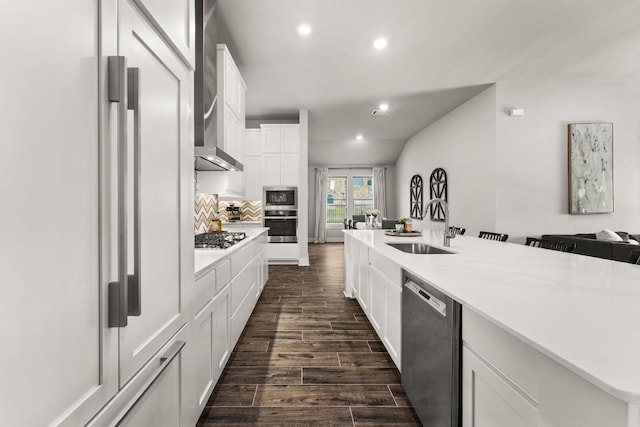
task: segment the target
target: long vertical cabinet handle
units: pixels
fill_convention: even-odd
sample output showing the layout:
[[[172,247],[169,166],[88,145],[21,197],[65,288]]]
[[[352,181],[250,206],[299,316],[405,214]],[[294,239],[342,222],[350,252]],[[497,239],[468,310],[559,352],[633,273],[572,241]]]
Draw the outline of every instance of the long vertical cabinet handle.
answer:
[[[109,306],[108,321],[109,327],[127,327],[128,304],[127,229],[127,117],[127,75],[126,58],[122,56],[108,56],[108,88],[109,102],[118,102],[117,117],[117,196],[118,216],[117,221],[118,231],[117,252],[118,270],[118,281],[109,283]]]
[[[128,316],[141,316],[141,296],[140,273],[141,258],[140,235],[140,218],[141,212],[140,197],[141,146],[140,104],[140,72],[139,68],[127,68],[127,109],[133,111],[134,131],[134,169],[133,184],[134,222],[133,226],[134,232],[134,241],[133,245],[134,257],[133,275],[128,276]]]

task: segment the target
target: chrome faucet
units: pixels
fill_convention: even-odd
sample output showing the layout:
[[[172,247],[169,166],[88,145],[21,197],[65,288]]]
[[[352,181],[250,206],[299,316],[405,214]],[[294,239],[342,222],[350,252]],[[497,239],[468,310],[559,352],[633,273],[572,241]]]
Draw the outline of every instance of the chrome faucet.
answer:
[[[455,233],[449,227],[449,210],[448,205],[446,201],[442,199],[432,199],[424,205],[423,209],[423,213],[422,220],[426,215],[427,209],[433,204],[437,203],[441,203],[444,208],[445,222],[444,237],[444,241],[443,243],[445,247],[450,247],[450,239],[455,238]]]

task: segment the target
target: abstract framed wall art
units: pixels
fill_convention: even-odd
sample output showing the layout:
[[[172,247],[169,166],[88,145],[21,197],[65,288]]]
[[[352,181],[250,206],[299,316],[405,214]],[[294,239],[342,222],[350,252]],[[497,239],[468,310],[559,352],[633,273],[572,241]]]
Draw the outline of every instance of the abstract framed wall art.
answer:
[[[568,125],[569,159],[569,214],[578,214],[612,213],[614,208],[613,200],[613,123],[574,123]]]

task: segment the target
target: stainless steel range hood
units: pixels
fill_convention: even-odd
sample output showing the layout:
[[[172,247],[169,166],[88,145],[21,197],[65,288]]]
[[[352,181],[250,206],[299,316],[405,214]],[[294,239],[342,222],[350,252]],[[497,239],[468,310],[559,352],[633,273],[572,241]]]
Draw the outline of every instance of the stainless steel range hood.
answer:
[[[217,68],[216,64],[217,48],[217,37],[216,16],[217,0],[196,0],[196,67],[194,75],[194,118],[195,140],[195,154],[194,165],[196,170],[203,171],[242,171],[244,166],[217,146],[218,137],[217,132]]]

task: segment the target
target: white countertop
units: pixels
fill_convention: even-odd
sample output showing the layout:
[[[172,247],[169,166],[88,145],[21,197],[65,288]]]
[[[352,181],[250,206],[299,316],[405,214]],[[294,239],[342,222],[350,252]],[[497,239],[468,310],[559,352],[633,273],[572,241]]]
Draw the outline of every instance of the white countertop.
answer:
[[[230,256],[235,252],[245,246],[261,234],[268,231],[268,228],[260,227],[249,227],[245,229],[241,229],[239,228],[234,228],[234,232],[242,231],[246,233],[246,238],[226,249],[195,249],[194,263],[195,277],[197,279],[207,272],[216,263]]]
[[[640,266],[590,257],[508,243],[497,242],[466,236],[458,236],[451,240],[450,250],[457,253],[453,255],[416,255],[404,253],[384,243],[391,242],[422,242],[443,248],[443,231],[424,230],[421,237],[386,237],[383,230],[344,230],[345,234],[353,237],[425,280],[470,309],[501,327],[567,368],[619,399],[640,405]]]

